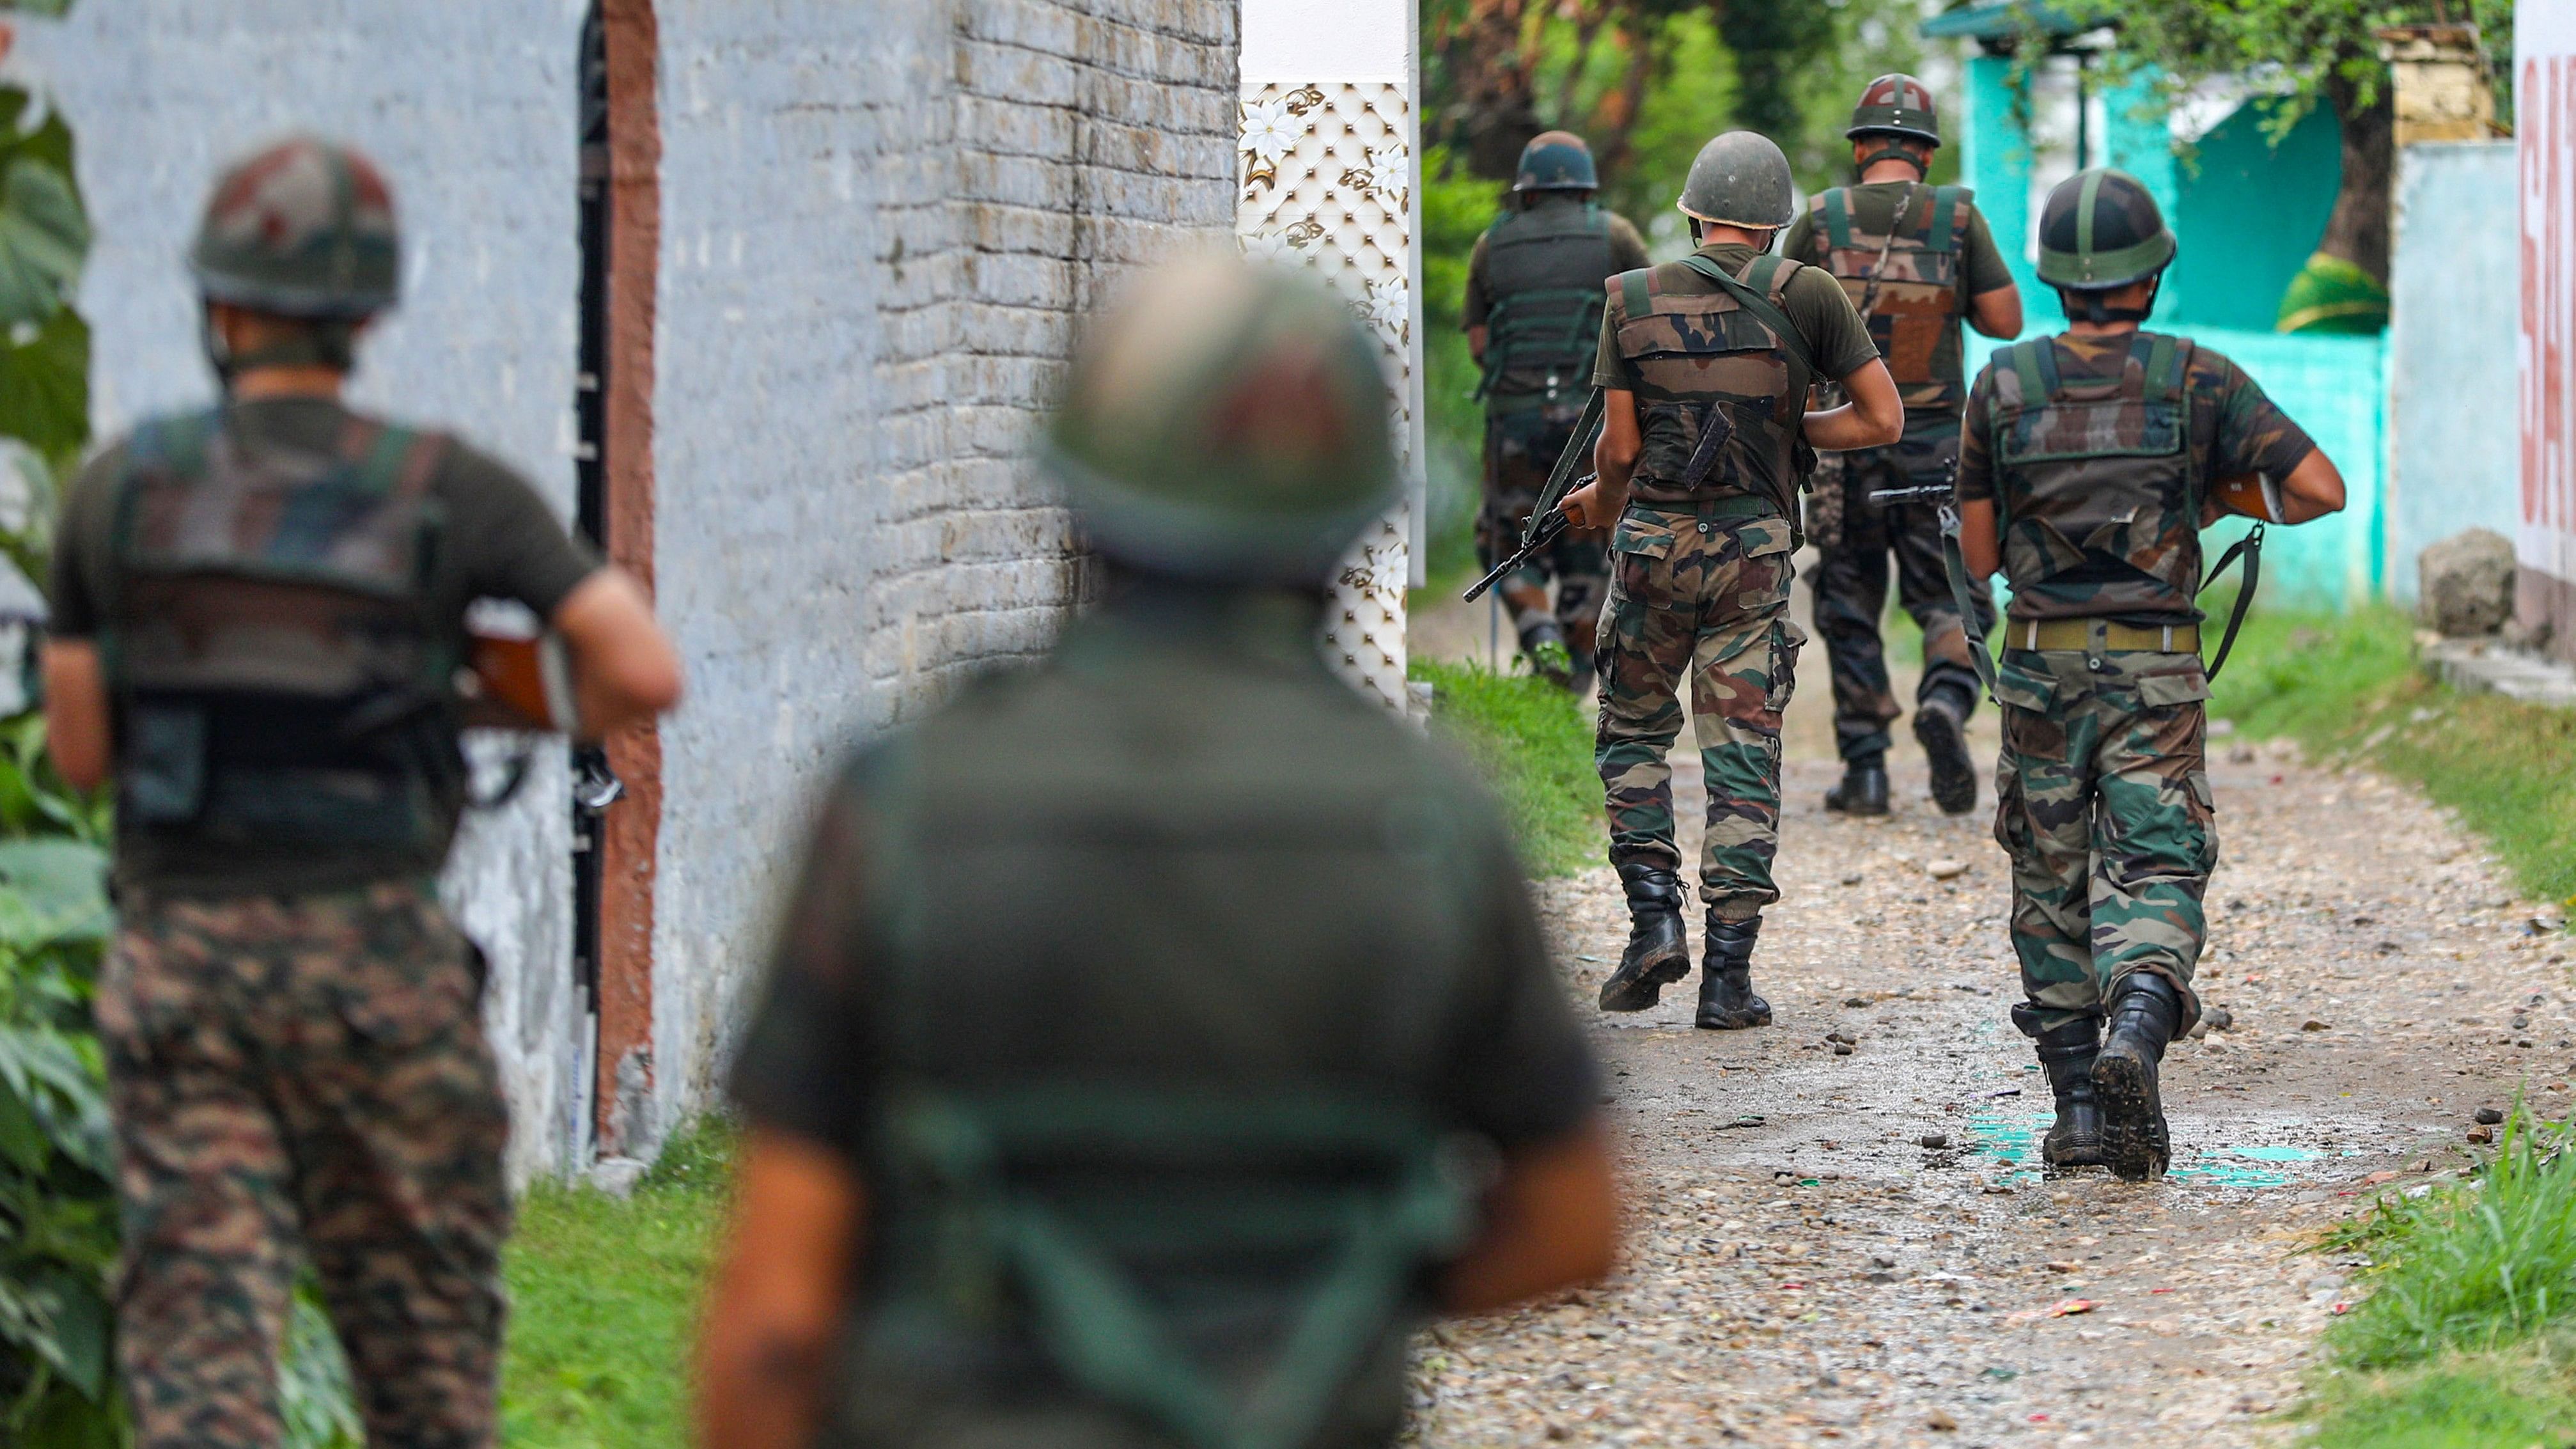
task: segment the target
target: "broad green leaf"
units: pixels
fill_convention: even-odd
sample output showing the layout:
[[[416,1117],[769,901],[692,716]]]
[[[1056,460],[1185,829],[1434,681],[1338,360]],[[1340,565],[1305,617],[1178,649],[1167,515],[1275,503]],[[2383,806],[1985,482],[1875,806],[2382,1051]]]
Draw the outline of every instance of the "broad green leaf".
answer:
[[[11,161],[0,181],[0,327],[42,324],[62,308],[79,276],[89,241],[89,228],[72,184],[63,173],[36,159],[22,156]]]
[[[0,326],[0,434],[19,439],[38,452],[58,470],[69,467],[88,441],[88,376],[91,330],[75,308],[61,307],[22,341]]]
[[[103,940],[112,919],[104,889],[106,855],[97,846],[56,838],[0,840],[0,943],[32,947],[60,940]]]

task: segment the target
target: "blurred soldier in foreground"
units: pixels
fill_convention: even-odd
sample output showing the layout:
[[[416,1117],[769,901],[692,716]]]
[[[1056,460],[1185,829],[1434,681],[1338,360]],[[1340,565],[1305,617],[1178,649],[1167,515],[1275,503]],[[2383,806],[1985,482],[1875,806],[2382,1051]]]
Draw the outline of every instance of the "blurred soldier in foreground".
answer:
[[[1566,449],[1588,393],[1607,277],[1649,264],[1645,245],[1630,222],[1592,202],[1598,183],[1589,147],[1572,133],[1551,130],[1530,140],[1522,154],[1507,211],[1478,239],[1471,257],[1462,318],[1471,350],[1483,368],[1485,499],[1477,534],[1481,562],[1487,569],[1510,554],[1555,462]],[[1567,531],[1539,558],[1505,578],[1500,587],[1524,654],[1535,670],[1582,696],[1591,692],[1594,640],[1607,578],[1603,535],[1597,530]]]
[[[1860,184],[1820,191],[1785,235],[1783,254],[1830,270],[1859,309],[1905,403],[1905,435],[1894,447],[1852,451],[1822,461],[1810,503],[1810,531],[1821,555],[1813,596],[1814,621],[1826,647],[1845,777],[1825,798],[1828,810],[1859,815],[1887,814],[1889,726],[1899,715],[1879,634],[1893,552],[1900,600],[1922,631],[1925,648],[1912,728],[1928,759],[1934,800],[1946,813],[1963,814],[1976,804],[1977,778],[1964,733],[1980,693],[1965,633],[1945,576],[1937,511],[1949,501],[1965,395],[1961,317],[1989,336],[2010,339],[2021,331],[2022,303],[2003,259],[1967,188],[1922,184],[1940,140],[1933,96],[1916,77],[1893,73],[1868,84],[1848,128]],[[1974,626],[1981,636],[1992,625],[1992,605],[1979,599]]]
[[[1210,259],[1144,277],[1075,361],[1047,457],[1113,575],[1109,596],[1036,668],[987,676],[940,710],[857,754],[826,793],[733,1087],[751,1127],[701,1353],[699,1428],[706,1445],[1385,1445],[1401,1427],[1406,1333],[1424,1308],[1479,1312],[1606,1271],[1616,1212],[1594,1063],[1561,997],[1502,824],[1463,767],[1329,675],[1313,643],[1326,579],[1396,486],[1375,349],[1336,299],[1309,280]]]
[[[1766,252],[1794,211],[1789,166],[1776,144],[1749,131],[1714,138],[1696,158],[1679,202],[1700,248],[1682,261],[1625,273],[1609,281],[1594,381],[1606,391],[1602,433],[1594,454],[1599,480],[1567,497],[1565,512],[1579,526],[1614,527],[1612,595],[1598,635],[1603,687],[1595,756],[1606,789],[1611,851],[1632,911],[1632,940],[1598,1000],[1604,1011],[1641,1011],[1690,970],[1667,755],[1682,725],[1681,688],[1690,684],[1708,796],[1700,879],[1708,923],[1697,1025],[1718,1030],[1768,1025],[1772,1011],[1749,983],[1762,909],[1779,897],[1771,875],[1779,818],[1780,728],[1803,635],[1788,615],[1801,486],[1818,449],[1882,446],[1898,439],[1903,417],[1896,390],[1854,307],[1830,274]],[[1810,414],[1805,407],[1814,381],[1844,384],[1852,404]]]
[[[2201,532],[2246,475],[2260,475],[2271,498],[2248,509],[2281,524],[2320,518],[2344,506],[2344,484],[2336,468],[2231,360],[2184,338],[2140,330],[2177,247],[2148,191],[2126,173],[2097,167],[2058,184],[2041,215],[2039,276],[2060,292],[2069,330],[1999,351],[1977,378],[1967,409],[1957,492],[1966,571],[1980,582],[2001,569],[2012,589],[1993,688],[2005,711],[1995,834],[2014,862],[2011,933],[2028,999],[2011,1013],[2049,1074],[2058,1114],[2042,1148],[2049,1168],[2106,1164],[2128,1181],[2162,1174],[2170,1156],[2157,1072],[2166,1044],[2199,1017],[2191,982],[2205,934],[2203,895],[2218,854],[2213,800],[2204,762],[2207,677],[2201,658]]]
[[[348,1356],[370,1445],[465,1449],[492,1443],[502,1306],[497,1257],[510,1212],[501,1163],[508,1122],[479,1014],[482,959],[442,910],[434,887],[467,794],[453,689],[473,598],[511,598],[550,622],[567,644],[582,721],[593,734],[643,720],[677,700],[678,666],[635,583],[579,548],[524,479],[458,440],[352,413],[338,401],[358,335],[396,297],[397,239],[391,196],[377,169],[355,151],[303,138],[265,149],[224,174],[191,254],[221,405],[148,422],[87,466],[68,495],[54,561],[46,707],[53,758],[77,786],[115,780],[118,932],[96,1008],[110,1076],[123,1230],[119,1355],[141,1449],[277,1444],[275,1366],[297,1262],[309,1258]]]

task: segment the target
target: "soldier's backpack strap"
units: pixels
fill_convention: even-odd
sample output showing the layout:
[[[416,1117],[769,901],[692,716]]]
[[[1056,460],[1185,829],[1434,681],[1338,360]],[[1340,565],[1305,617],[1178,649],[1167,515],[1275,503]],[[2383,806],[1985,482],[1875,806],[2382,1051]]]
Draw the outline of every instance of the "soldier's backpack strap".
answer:
[[[1848,188],[1832,187],[1820,194],[1825,229],[1830,246],[1836,249],[1848,249],[1852,243],[1849,209]]]

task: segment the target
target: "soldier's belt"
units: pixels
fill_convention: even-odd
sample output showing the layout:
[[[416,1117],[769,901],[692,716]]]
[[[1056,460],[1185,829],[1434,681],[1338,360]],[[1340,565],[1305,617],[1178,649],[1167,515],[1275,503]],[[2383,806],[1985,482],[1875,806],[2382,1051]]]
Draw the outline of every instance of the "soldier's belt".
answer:
[[[2008,649],[2119,652],[2199,653],[2201,632],[2197,624],[2144,627],[2097,619],[2007,620],[2002,627],[2003,645]]]

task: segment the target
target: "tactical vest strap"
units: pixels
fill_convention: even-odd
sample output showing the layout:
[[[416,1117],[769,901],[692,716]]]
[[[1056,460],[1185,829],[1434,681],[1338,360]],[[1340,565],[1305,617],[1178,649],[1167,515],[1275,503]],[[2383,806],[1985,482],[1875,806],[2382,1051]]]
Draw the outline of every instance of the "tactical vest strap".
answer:
[[[1651,268],[1642,268],[1621,273],[1615,282],[1621,290],[1623,310],[1631,320],[1641,318],[1651,312],[1652,305],[1648,274]]]
[[[2153,334],[2144,366],[2145,402],[2170,404],[2182,400],[2184,393],[2184,355],[2175,338],[2167,334]]]
[[[932,1189],[940,1218],[933,1241],[944,1260],[925,1279],[930,1291],[969,1305],[1024,1300],[1037,1336],[1061,1368],[1085,1389],[1152,1419],[1186,1442],[1209,1449],[1294,1449],[1311,1441],[1364,1353],[1390,1328],[1421,1264],[1462,1246],[1472,1229],[1475,1188],[1423,1123],[1351,1099],[1289,1096],[1227,1102],[1060,1086],[978,1095],[910,1092],[888,1107],[885,1144],[901,1173]],[[1245,1403],[1236,1404],[1165,1327],[1122,1263],[1122,1251],[1172,1248],[1173,1210],[1157,1198],[1126,1205],[1127,1220],[1067,1207],[1027,1184],[1025,1169],[1066,1162],[1135,1173],[1215,1161],[1313,1166],[1325,1181],[1264,1180],[1230,1220],[1190,1225],[1219,1231],[1230,1249],[1253,1241],[1328,1245],[1324,1265],[1295,1309],[1275,1362]],[[1336,1164],[1355,1164],[1331,1182]]]
[[[1934,188],[1934,200],[1929,231],[1924,240],[1925,249],[1948,254],[1959,249],[1959,241],[1955,219],[1956,211],[1964,189],[1953,184]]]
[[[1834,249],[1847,249],[1852,245],[1851,226],[1848,202],[1848,189],[1841,187],[1832,187],[1822,193],[1821,202],[1828,242]]]

